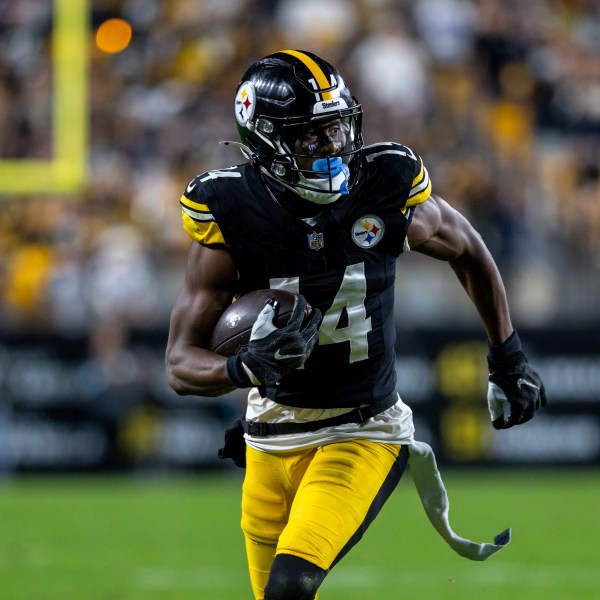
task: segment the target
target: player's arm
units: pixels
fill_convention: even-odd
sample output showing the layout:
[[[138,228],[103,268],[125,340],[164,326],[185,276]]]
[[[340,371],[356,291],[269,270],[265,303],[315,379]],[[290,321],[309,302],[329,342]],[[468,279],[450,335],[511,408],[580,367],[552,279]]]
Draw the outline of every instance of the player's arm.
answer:
[[[166,370],[169,384],[180,395],[218,396],[237,388],[249,387],[260,384],[274,385],[287,373],[303,364],[318,340],[318,327],[321,315],[319,309],[313,309],[308,322],[304,322],[306,302],[304,298],[299,298],[286,325],[278,329],[274,324],[277,309],[275,304],[268,302],[256,319],[246,351],[226,359],[208,350],[211,337],[220,316],[232,300],[237,271],[234,263],[227,250],[207,247],[194,242],[189,251],[185,282],[172,311],[166,355]]]
[[[216,396],[229,392],[235,388],[227,373],[226,359],[208,350],[210,339],[219,317],[232,300],[234,285],[237,274],[233,259],[225,249],[207,247],[195,242],[191,245],[188,255],[185,281],[172,310],[166,354],[166,371],[169,384],[178,394],[188,395]]]
[[[511,322],[505,288],[498,269],[489,251],[481,238],[465,217],[451,207],[440,197],[432,195],[428,200],[417,207],[408,231],[407,240],[412,249],[437,259],[448,261],[480,315],[487,332],[489,344],[488,357],[489,372],[488,405],[494,427],[502,429],[523,423],[533,418],[535,411],[547,404],[543,382],[537,373],[529,364],[521,348],[520,340]],[[507,415],[505,409],[508,405],[509,410]]]
[[[450,206],[440,197],[432,195],[427,201],[417,206],[408,231],[408,242],[411,249],[449,263],[469,297],[475,306],[485,326],[490,343],[499,344],[505,341],[513,331],[504,285],[496,264],[481,237],[464,216]]]

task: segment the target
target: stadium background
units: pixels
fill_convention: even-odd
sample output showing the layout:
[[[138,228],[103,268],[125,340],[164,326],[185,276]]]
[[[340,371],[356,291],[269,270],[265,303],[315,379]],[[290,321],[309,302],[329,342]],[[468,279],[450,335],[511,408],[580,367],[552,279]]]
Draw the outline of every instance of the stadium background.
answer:
[[[260,56],[286,46],[313,50],[338,66],[364,107],[365,142],[388,139],[408,144],[425,158],[436,191],[464,212],[483,235],[505,276],[514,319],[526,343],[526,350],[546,381],[551,407],[527,427],[498,434],[490,429],[485,403],[485,336],[472,308],[447,266],[413,255],[399,260],[397,314],[400,393],[415,410],[419,437],[433,443],[446,464],[589,465],[600,461],[600,9],[597,1],[539,0],[524,2],[449,0],[314,0],[292,1],[226,0],[2,0],[0,7],[0,470],[6,473],[25,471],[195,469],[218,466],[215,454],[226,422],[241,410],[242,400],[235,394],[226,399],[179,398],[165,384],[163,361],[169,311],[182,280],[188,242],[180,224],[178,198],[187,181],[199,172],[240,162],[239,152],[217,142],[236,138],[232,108],[234,90],[243,69]],[[99,27],[110,18],[124,19],[133,29],[118,52],[119,32],[98,37]]]
[[[180,226],[178,198],[189,179],[199,172],[239,162],[240,154],[217,143],[235,137],[231,98],[241,71],[258,57],[286,46],[313,50],[338,66],[365,107],[365,141],[392,139],[411,146],[424,157],[436,190],[467,214],[484,236],[505,276],[514,316],[532,360],[545,378],[551,405],[529,425],[503,432],[492,431],[485,407],[485,339],[473,310],[447,266],[410,254],[399,261],[397,315],[400,391],[415,410],[418,437],[433,443],[448,487],[455,531],[477,541],[488,541],[506,525],[514,528],[511,547],[486,563],[471,563],[450,552],[430,527],[407,476],[364,539],[325,580],[323,598],[481,600],[596,600],[600,586],[599,546],[600,378],[600,151],[600,5],[591,0],[0,0],[0,599],[17,600],[244,598],[249,592],[239,521],[240,471],[215,461],[224,426],[242,408],[242,399],[180,398],[170,391],[164,379],[163,358],[169,311],[181,283],[188,241]],[[130,41],[126,29],[97,31],[110,18],[122,18],[133,28]]]

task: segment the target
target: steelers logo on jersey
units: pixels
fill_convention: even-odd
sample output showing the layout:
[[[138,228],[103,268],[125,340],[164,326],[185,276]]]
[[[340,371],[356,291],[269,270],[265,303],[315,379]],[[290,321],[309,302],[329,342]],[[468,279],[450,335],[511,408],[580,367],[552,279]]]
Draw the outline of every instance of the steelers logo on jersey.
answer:
[[[247,122],[252,119],[255,111],[255,89],[252,82],[245,82],[240,87],[236,96],[235,103],[235,112],[238,123],[242,126],[246,126]]]
[[[384,234],[384,224],[381,218],[374,215],[366,215],[359,218],[354,224],[352,228],[352,239],[360,248],[371,248],[378,244],[381,240]]]

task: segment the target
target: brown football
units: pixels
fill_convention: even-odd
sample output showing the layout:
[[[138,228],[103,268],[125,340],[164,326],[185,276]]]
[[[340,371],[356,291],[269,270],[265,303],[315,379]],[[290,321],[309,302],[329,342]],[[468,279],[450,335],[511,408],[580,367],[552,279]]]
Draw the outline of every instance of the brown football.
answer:
[[[270,298],[274,298],[279,304],[275,325],[280,328],[287,324],[292,313],[295,302],[295,294],[282,290],[264,289],[251,292],[240,297],[223,312],[214,330],[210,343],[210,350],[220,355],[228,357],[238,354],[246,350],[250,337],[252,328],[256,319]],[[306,316],[309,316],[312,309],[307,304]]]

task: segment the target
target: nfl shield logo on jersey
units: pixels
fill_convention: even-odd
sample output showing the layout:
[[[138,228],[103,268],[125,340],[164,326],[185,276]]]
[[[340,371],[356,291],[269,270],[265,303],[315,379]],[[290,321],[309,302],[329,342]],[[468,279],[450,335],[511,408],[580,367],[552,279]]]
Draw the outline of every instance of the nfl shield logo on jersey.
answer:
[[[315,230],[312,234],[307,234],[308,243],[310,250],[321,250],[324,246],[324,238],[323,233],[317,233]]]

